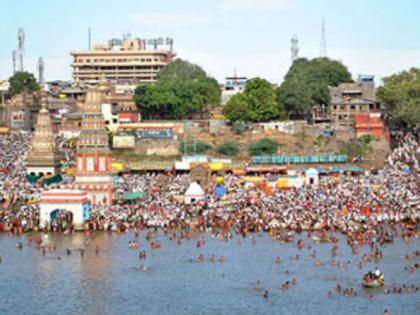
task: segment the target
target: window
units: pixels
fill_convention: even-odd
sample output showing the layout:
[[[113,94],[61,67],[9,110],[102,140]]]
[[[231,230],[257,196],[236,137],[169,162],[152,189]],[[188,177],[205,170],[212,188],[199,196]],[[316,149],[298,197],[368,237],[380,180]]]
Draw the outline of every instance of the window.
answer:
[[[99,170],[101,171],[105,171],[106,169],[106,161],[105,157],[100,157],[99,160]]]
[[[355,110],[356,108],[356,106],[355,105],[351,105],[351,110]]]
[[[94,171],[94,158],[92,157],[88,157],[86,163],[87,161],[87,165],[86,167],[87,171]]]

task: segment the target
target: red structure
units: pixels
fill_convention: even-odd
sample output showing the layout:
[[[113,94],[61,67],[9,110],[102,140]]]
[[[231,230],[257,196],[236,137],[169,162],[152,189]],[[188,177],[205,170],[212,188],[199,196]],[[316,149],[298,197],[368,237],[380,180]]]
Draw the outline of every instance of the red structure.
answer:
[[[93,89],[89,89],[86,96],[85,112],[82,120],[81,133],[78,140],[77,149],[77,164],[76,179],[71,188],[86,191],[91,204],[111,205],[112,201],[113,185],[111,173],[111,152],[109,148],[107,133],[103,116],[101,112],[101,92]]]
[[[136,123],[140,122],[140,114],[136,112],[121,112],[117,114],[118,116],[118,122],[121,123]]]
[[[364,135],[370,135],[376,138],[386,138],[386,134],[383,122],[381,118],[380,113],[359,113],[354,116],[356,133],[357,137]]]

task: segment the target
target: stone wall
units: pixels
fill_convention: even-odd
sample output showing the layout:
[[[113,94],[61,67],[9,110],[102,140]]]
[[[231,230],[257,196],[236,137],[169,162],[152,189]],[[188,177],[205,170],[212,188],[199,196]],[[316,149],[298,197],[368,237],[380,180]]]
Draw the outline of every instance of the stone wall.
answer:
[[[136,140],[135,154],[142,155],[148,155],[169,156],[178,155],[179,153],[178,149],[179,145],[178,141],[174,140],[160,139],[155,139],[153,140]]]

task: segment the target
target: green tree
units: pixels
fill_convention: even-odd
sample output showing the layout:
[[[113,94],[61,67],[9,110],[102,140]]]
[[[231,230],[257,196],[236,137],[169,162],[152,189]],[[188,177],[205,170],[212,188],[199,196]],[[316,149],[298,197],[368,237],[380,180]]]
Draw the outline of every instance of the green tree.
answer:
[[[13,75],[13,76],[9,78],[9,83],[10,85],[9,90],[9,94],[13,96],[22,92],[31,92],[38,91],[40,87],[35,78],[33,74],[28,72],[18,72]]]
[[[239,145],[235,142],[229,141],[227,141],[217,147],[217,153],[228,156],[236,156],[240,151]]]
[[[244,121],[236,120],[232,125],[233,132],[237,135],[239,135],[243,133],[246,129],[246,125]]]
[[[239,120],[244,121],[250,121],[257,122],[268,121],[274,119],[285,119],[285,114],[276,102],[276,94],[271,84],[267,80],[259,78],[254,78],[246,83],[244,92],[236,95],[231,98],[224,109],[224,114],[230,121],[234,122]]]
[[[248,103],[248,99],[246,95],[242,93],[232,96],[226,105],[224,109],[224,116],[229,120],[233,122],[240,121],[245,121],[249,120],[249,115],[250,107]]]
[[[268,155],[272,155],[276,153],[277,153],[278,147],[279,146],[277,142],[273,140],[268,138],[265,138],[253,144],[249,145],[249,153],[251,156]]]
[[[220,88],[216,80],[207,76],[205,72],[198,66],[179,59],[173,62],[161,70],[158,76],[158,83],[149,85],[141,85],[136,88],[134,99],[144,119],[180,119],[187,118],[196,114],[203,116],[220,103],[220,99],[221,93]]]
[[[420,124],[420,68],[412,68],[406,71],[383,78],[384,85],[377,89],[377,96],[384,106],[387,114],[395,119],[410,125]]]
[[[346,82],[352,82],[351,75],[345,66],[338,61],[325,58],[317,58],[310,60],[302,58],[295,60],[285,77],[285,80],[277,90],[277,100],[280,107],[284,107],[289,113],[294,113],[300,115],[306,115],[315,104],[328,104],[330,100],[329,90],[329,86],[336,86],[341,83]]]
[[[176,59],[167,66],[160,71],[158,75],[158,81],[162,80],[171,79],[177,78],[183,80],[196,80],[207,77],[206,73],[203,69],[196,65],[188,62],[181,59]]]

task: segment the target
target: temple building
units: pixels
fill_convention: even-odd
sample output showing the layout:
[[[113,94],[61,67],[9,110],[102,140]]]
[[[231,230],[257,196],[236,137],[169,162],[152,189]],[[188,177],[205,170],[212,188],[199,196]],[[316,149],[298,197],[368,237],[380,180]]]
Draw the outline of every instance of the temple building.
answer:
[[[41,109],[38,114],[37,121],[35,128],[35,132],[30,149],[28,153],[27,172],[29,174],[38,176],[47,175],[52,175],[58,173],[60,159],[54,137],[54,133],[52,125],[50,113],[46,105],[45,91],[41,88],[39,97],[41,105]]]
[[[103,116],[101,109],[102,98],[106,91],[107,87],[102,84],[97,88],[89,88],[87,92],[82,121],[81,132],[78,140],[77,149],[77,169],[75,182],[71,185],[73,189],[77,189],[86,191],[91,204],[112,205],[112,198],[113,186],[111,174],[111,153],[108,142],[108,137]]]

